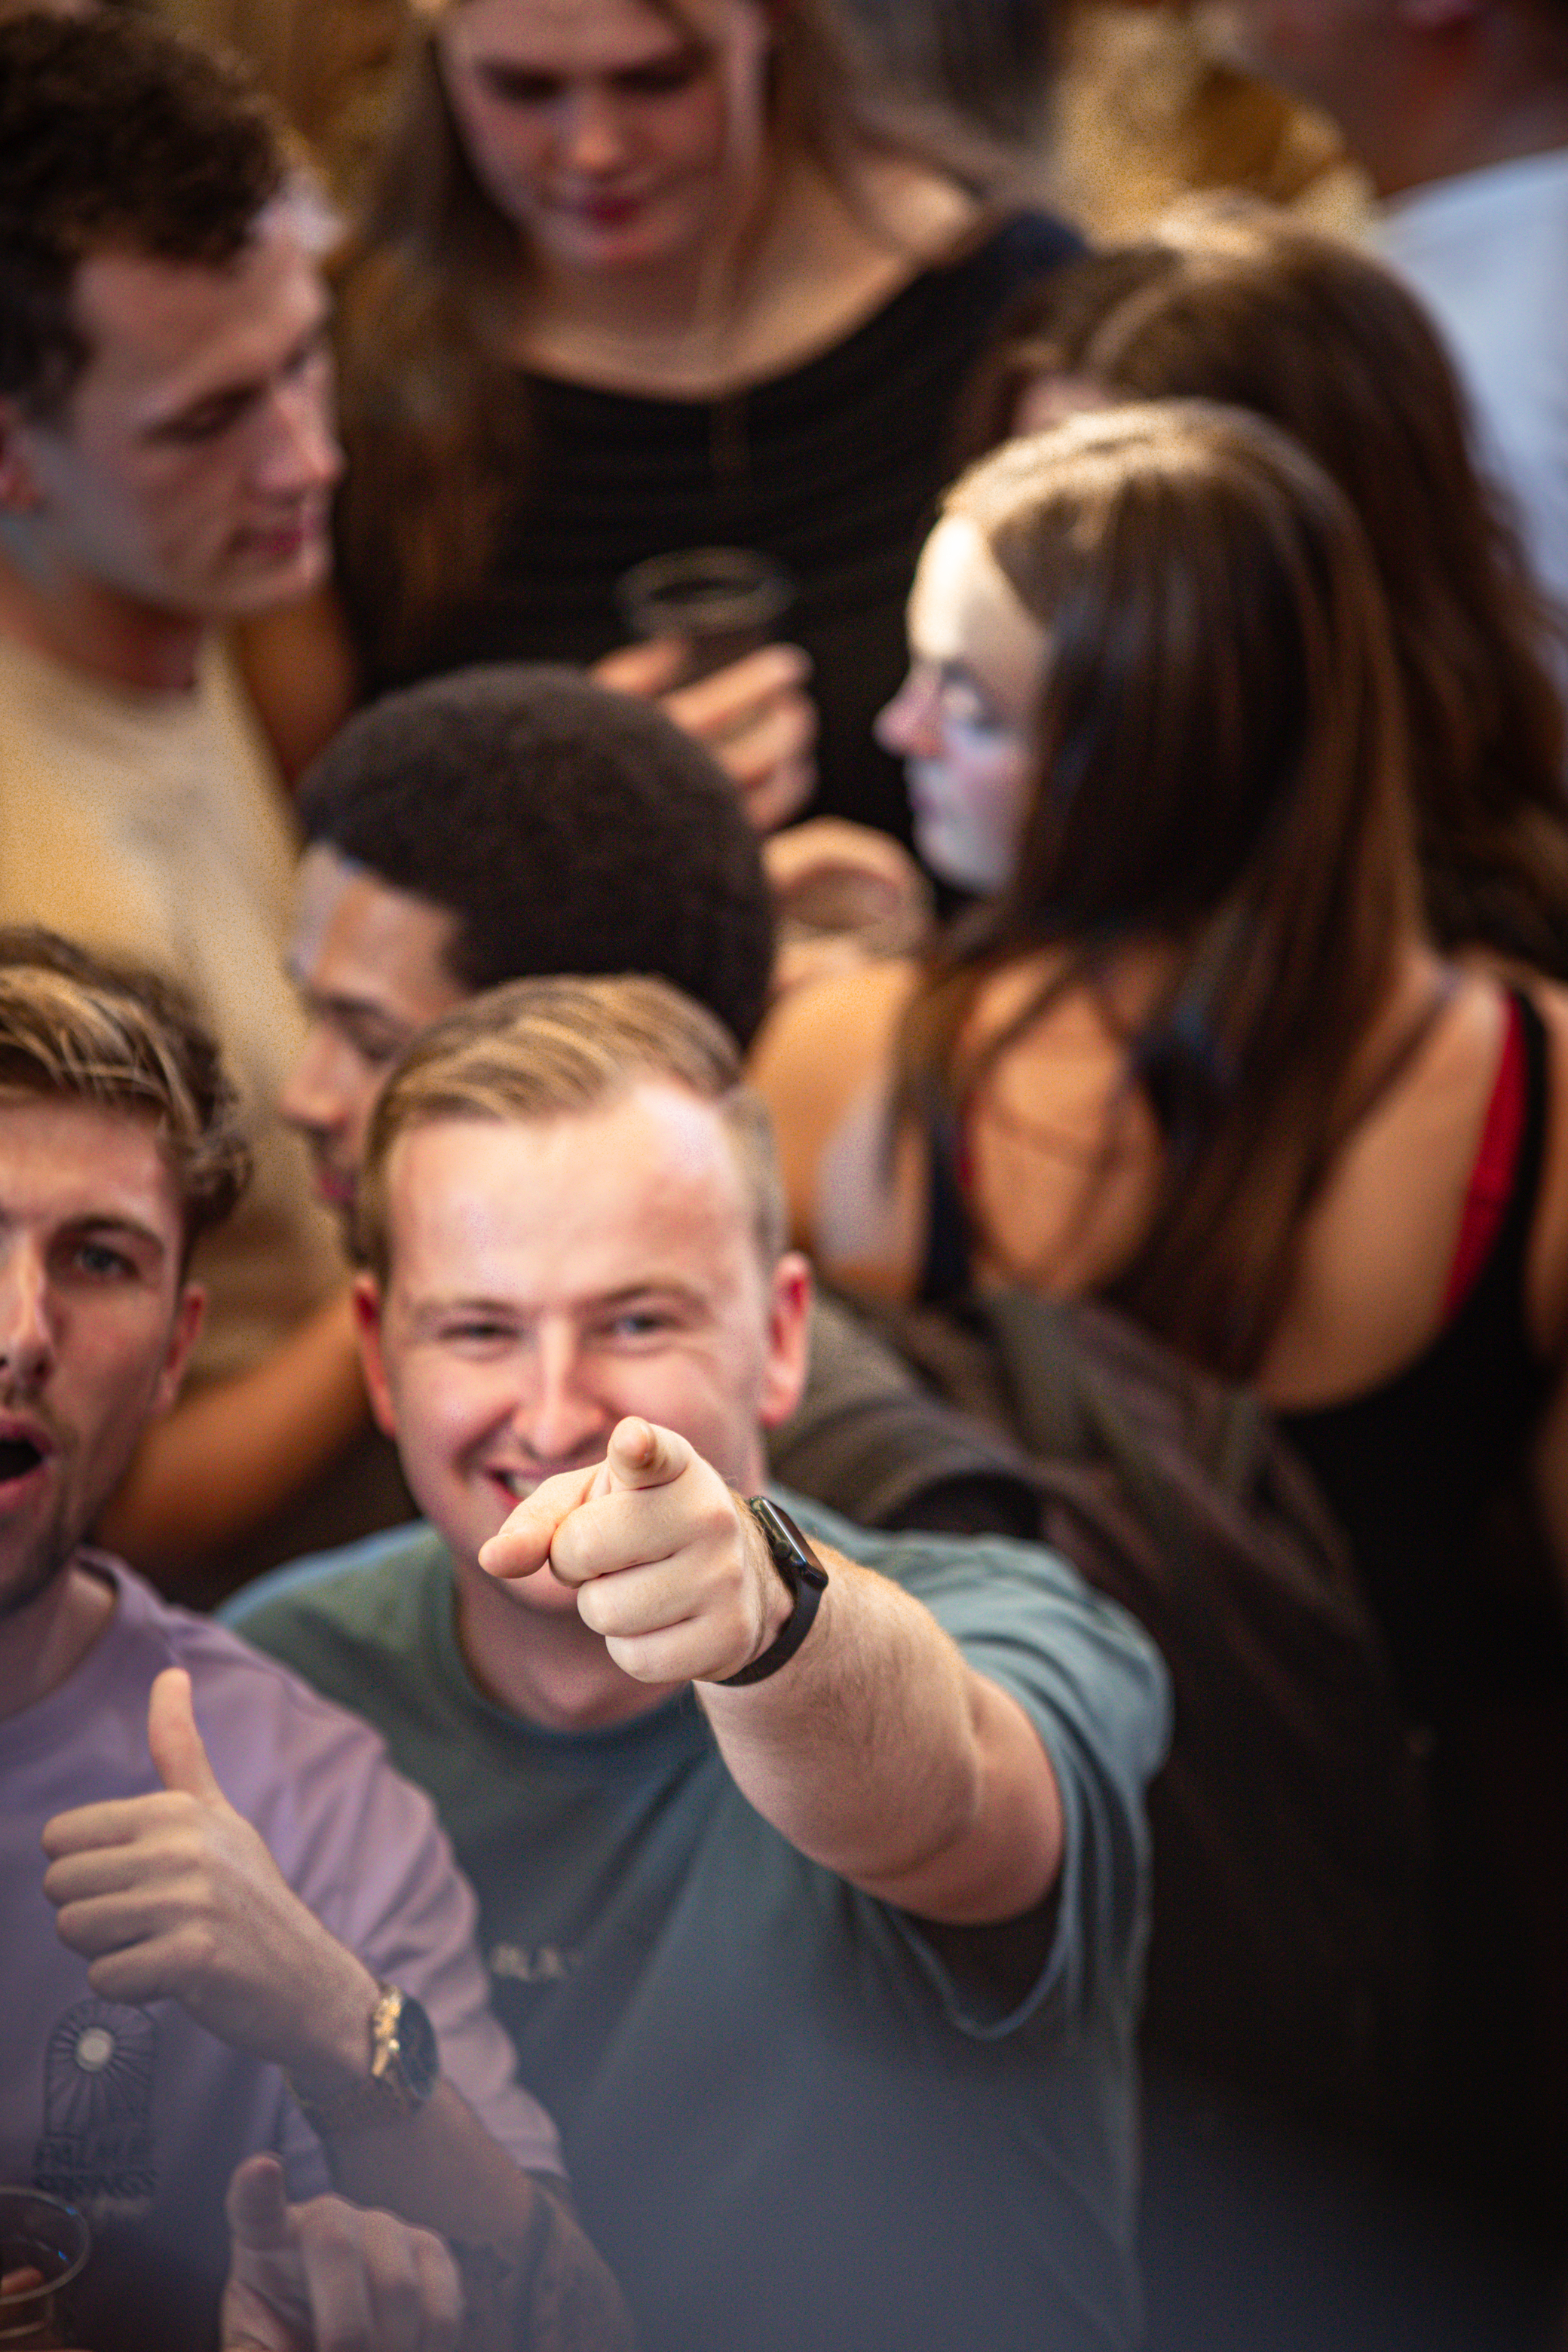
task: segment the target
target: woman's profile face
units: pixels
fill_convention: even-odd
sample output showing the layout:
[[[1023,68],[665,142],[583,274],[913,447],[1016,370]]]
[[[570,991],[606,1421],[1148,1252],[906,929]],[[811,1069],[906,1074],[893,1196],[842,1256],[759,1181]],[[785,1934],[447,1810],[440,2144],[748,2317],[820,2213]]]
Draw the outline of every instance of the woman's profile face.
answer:
[[[875,730],[881,744],[905,761],[917,846],[933,873],[972,892],[990,894],[1003,887],[1012,873],[1027,804],[1031,765],[1031,731],[1047,651],[1047,632],[1023,607],[971,520],[949,515],[937,525],[922,552],[907,613],[911,667],[900,691],[879,715]]]
[[[442,18],[437,50],[449,103],[476,177],[548,274],[564,278],[700,264],[722,236],[763,167],[769,26],[757,0],[683,0],[679,18],[635,0],[457,0]]]

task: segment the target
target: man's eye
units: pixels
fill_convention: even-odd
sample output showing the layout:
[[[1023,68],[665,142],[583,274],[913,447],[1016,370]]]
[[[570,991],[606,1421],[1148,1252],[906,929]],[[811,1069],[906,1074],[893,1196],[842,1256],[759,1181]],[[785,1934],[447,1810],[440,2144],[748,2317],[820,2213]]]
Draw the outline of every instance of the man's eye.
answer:
[[[152,438],[170,446],[195,446],[216,440],[231,429],[250,406],[250,394],[227,395],[169,418],[154,429]]]
[[[89,1242],[79,1244],[74,1254],[74,1263],[79,1271],[96,1280],[105,1280],[133,1276],[137,1270],[133,1261],[124,1253],[107,1244]]]
[[[352,1051],[368,1068],[386,1069],[400,1057],[409,1041],[406,1037],[379,1030],[370,1030],[344,1025],[340,1032]]]
[[[608,1337],[616,1339],[637,1339],[663,1333],[670,1328],[670,1318],[663,1312],[649,1310],[631,1310],[616,1317],[605,1327]]]
[[[497,1326],[469,1323],[446,1328],[437,1334],[437,1344],[450,1356],[477,1362],[498,1360],[506,1354],[513,1345],[512,1335]]]
[[[479,68],[478,78],[490,95],[506,103],[520,106],[542,106],[552,103],[562,94],[563,85],[558,78],[498,65]]]
[[[639,68],[629,68],[616,76],[616,85],[625,95],[652,97],[675,94],[690,87],[705,70],[706,59],[699,56],[682,56]]]

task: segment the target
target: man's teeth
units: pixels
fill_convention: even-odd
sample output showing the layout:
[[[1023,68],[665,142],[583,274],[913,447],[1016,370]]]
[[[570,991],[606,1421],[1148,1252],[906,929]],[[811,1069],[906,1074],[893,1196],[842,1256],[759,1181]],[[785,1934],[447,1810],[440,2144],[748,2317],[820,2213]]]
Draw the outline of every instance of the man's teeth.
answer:
[[[531,1490],[532,1482],[522,1473],[500,1472],[496,1474],[500,1480],[517,1499],[525,1499]]]

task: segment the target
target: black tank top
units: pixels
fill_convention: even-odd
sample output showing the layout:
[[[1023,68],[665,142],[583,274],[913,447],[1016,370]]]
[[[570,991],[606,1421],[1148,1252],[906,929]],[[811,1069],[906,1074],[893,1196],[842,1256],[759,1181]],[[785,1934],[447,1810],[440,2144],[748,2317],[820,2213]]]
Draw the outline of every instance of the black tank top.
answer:
[[[1276,1416],[1313,1472],[1348,1536],[1406,1706],[1425,1720],[1441,1713],[1457,1677],[1471,1678],[1486,1641],[1507,1640],[1489,1616],[1497,1597],[1479,1593],[1471,1568],[1481,1514],[1516,1468],[1552,1386],[1553,1371],[1532,1347],[1526,1318],[1525,1266],[1542,1171],[1549,1098],[1547,1038],[1542,1019],[1527,995],[1509,992],[1523,1049],[1525,1102],[1507,1201],[1488,1252],[1456,1312],[1419,1357],[1379,1387],[1331,1405]],[[968,1221],[958,1175],[958,1139],[952,1121],[933,1127],[922,1298],[950,1299],[967,1286],[970,1274]]]
[[[1552,1385],[1552,1370],[1537,1353],[1527,1328],[1525,1271],[1543,1165],[1549,1097],[1547,1038],[1540,1014],[1523,993],[1509,992],[1524,1049],[1525,1106],[1508,1199],[1489,1251],[1458,1309],[1418,1359],[1378,1387],[1333,1405],[1279,1413],[1278,1421],[1312,1468],[1348,1535],[1407,1703],[1420,1715],[1438,1714],[1457,1675],[1469,1675],[1483,1630],[1475,1614],[1484,1599],[1467,1572],[1483,1510],[1516,1465]]]

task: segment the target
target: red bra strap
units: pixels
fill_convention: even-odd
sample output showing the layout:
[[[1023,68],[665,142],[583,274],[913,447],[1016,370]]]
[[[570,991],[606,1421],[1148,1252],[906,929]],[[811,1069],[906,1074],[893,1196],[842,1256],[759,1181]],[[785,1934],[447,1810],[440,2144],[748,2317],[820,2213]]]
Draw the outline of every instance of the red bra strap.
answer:
[[[1483,1269],[1498,1234],[1511,1195],[1526,1115],[1526,1065],[1522,1014],[1516,998],[1508,996],[1508,1023],[1502,1051],[1468,1187],[1443,1307],[1444,1324],[1456,1318]]]

